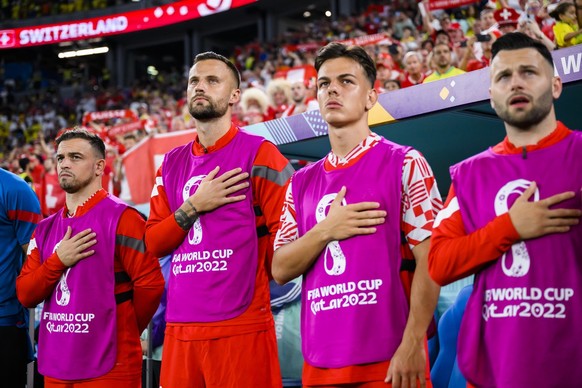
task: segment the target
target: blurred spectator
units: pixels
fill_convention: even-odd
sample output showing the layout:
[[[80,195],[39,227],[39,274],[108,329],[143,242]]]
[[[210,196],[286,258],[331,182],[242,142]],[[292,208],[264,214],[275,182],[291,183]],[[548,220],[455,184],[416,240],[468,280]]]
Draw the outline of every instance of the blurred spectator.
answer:
[[[556,43],[558,48],[568,47],[582,43],[582,30],[578,25],[576,14],[576,8],[573,3],[565,1],[558,4],[558,6],[549,14],[557,21],[553,28]]]
[[[290,83],[291,87],[291,96],[292,104],[283,112],[282,117],[286,117],[297,114],[303,113],[307,111],[320,109],[314,96],[316,91],[314,91],[317,74],[314,67],[310,65],[291,69],[287,73],[287,79]]]
[[[505,34],[516,31],[520,15],[517,11],[512,8],[502,8],[494,12],[494,17],[502,34]]]
[[[405,67],[405,72],[403,81],[401,82],[402,88],[408,87],[422,83],[426,77],[426,75],[423,71],[423,58],[421,54],[415,51],[411,51],[405,54],[403,62]]]
[[[55,160],[53,157],[47,157],[44,162],[44,168],[45,170],[42,179],[41,189],[39,194],[42,213],[45,218],[59,211],[65,203],[66,194],[59,183]]]
[[[433,51],[433,62],[435,66],[435,70],[433,73],[426,77],[423,83],[426,83],[446,78],[465,73],[466,72],[452,65],[452,60],[451,49],[448,44],[441,43],[436,45]]]
[[[523,33],[529,36],[534,39],[541,41],[549,50],[554,50],[556,46],[554,42],[547,37],[540,29],[539,24],[532,20],[523,20],[519,22],[518,31]]]
[[[291,89],[290,84],[286,79],[279,78],[271,81],[267,87],[267,93],[269,100],[269,116],[273,118],[280,118],[283,113],[288,107],[291,103]]]
[[[492,54],[491,47],[492,49],[492,44],[496,38],[494,34],[490,34],[474,36],[470,37],[467,41],[467,49],[463,58],[458,68],[468,72],[473,71],[483,68],[489,67]],[[474,52],[474,46],[477,42],[477,38],[480,36],[486,36],[490,37],[490,40],[481,42],[481,48],[482,54],[480,59],[476,59]]]
[[[242,111],[242,117],[244,125],[258,123],[272,119],[269,112],[269,103],[267,94],[261,89],[253,87],[242,91],[240,104]]]
[[[384,80],[383,88],[385,92],[387,92],[401,89],[401,85],[399,80],[395,79],[390,79],[385,81]]]

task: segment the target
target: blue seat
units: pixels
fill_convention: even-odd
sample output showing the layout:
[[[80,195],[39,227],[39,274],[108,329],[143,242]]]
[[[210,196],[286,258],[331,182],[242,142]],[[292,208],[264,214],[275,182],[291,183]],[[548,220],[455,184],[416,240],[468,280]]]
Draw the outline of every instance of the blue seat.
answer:
[[[440,348],[434,364],[431,369],[431,380],[435,388],[466,388],[466,381],[460,372],[457,363],[457,340],[462,317],[469,297],[472,291],[472,285],[466,285],[459,293],[453,304],[445,312],[440,319],[438,325],[438,341]]]

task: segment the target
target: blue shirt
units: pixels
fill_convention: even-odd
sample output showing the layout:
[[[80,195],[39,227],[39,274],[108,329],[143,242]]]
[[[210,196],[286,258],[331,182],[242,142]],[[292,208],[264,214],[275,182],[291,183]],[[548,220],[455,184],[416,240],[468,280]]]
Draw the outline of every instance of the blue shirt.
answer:
[[[0,168],[0,307],[0,326],[12,326],[24,323],[24,310],[16,298],[16,278],[21,269],[25,255],[22,249],[22,245],[28,244],[35,228],[41,217],[39,200],[30,187],[24,180],[16,175]]]

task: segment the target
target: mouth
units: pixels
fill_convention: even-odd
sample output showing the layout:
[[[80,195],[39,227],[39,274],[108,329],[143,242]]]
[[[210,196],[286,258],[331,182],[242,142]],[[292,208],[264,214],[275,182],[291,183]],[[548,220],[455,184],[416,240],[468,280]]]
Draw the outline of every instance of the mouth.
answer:
[[[327,108],[334,109],[341,108],[342,106],[342,104],[337,101],[330,101],[325,104],[326,109]]]
[[[530,103],[530,99],[528,97],[521,95],[516,95],[518,96],[514,96],[509,99],[509,104],[510,106],[520,108],[525,106]]]
[[[192,100],[192,102],[196,103],[197,102],[204,101],[208,101],[208,99],[206,97],[202,96],[195,96]]]

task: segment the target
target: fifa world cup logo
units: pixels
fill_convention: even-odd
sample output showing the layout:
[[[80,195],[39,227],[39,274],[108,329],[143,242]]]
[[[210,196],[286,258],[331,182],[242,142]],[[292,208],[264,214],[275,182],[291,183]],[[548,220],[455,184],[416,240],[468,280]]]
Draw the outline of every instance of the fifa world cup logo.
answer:
[[[55,302],[60,306],[66,306],[70,303],[71,293],[67,283],[67,278],[72,268],[70,267],[62,274],[58,284],[55,289]],[[62,240],[56,244],[53,250],[53,254],[58,248]]]
[[[333,276],[337,276],[343,274],[346,268],[346,258],[340,246],[339,241],[332,241],[326,245],[324,256],[324,267],[327,274]],[[326,218],[326,211],[336,197],[338,193],[332,193],[324,196],[318,203],[315,216],[318,223],[322,221]],[[346,206],[347,204],[344,198],[342,201],[342,206]]]
[[[188,241],[190,245],[198,245],[202,241],[203,233],[200,218],[198,218],[194,223],[190,230],[188,234]],[[195,191],[198,187],[200,183],[207,175],[198,175],[200,176],[195,176],[189,179],[185,185],[183,191],[183,201],[186,201]]]
[[[520,277],[524,276],[528,273],[531,263],[529,254],[525,242],[521,241],[512,245],[511,250],[513,258],[511,265],[507,266],[507,252],[502,255],[502,269],[506,276],[513,277]],[[509,209],[509,197],[512,195],[521,195],[530,186],[531,182],[524,179],[517,179],[506,184],[497,192],[495,199],[495,212],[497,216],[507,213]],[[534,194],[534,201],[539,201],[540,194],[537,188]]]

